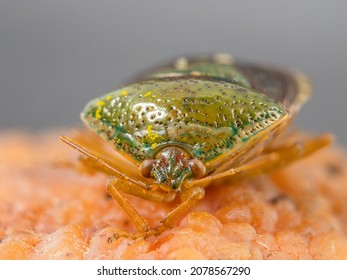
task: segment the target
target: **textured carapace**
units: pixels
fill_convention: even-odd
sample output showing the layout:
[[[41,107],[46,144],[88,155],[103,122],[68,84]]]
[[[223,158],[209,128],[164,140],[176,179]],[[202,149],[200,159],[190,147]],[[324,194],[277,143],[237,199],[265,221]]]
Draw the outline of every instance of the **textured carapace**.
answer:
[[[298,87],[304,83],[297,82],[300,76],[253,65],[235,63],[227,57],[188,59],[182,58],[171,64],[153,71],[127,86],[93,100],[87,106],[80,116],[86,125],[114,146],[116,150],[139,166],[144,161],[153,159],[164,147],[180,147],[190,158],[202,162],[209,173],[243,151],[248,150],[263,138],[264,134],[272,132],[301,106],[308,94],[299,94]],[[181,176],[191,178],[192,172],[181,162],[179,166]],[[153,174],[155,166],[152,172],[153,179],[163,173]],[[173,179],[170,184],[176,184]]]
[[[215,158],[226,151],[247,140],[286,114],[284,108],[278,103],[263,95],[241,86],[222,81],[183,77],[179,78],[163,78],[136,83],[91,102],[88,106],[83,117],[91,127],[122,151],[127,153],[139,161],[154,157],[155,153],[164,146],[170,144],[181,146],[191,153],[194,157],[203,161],[207,161]]]

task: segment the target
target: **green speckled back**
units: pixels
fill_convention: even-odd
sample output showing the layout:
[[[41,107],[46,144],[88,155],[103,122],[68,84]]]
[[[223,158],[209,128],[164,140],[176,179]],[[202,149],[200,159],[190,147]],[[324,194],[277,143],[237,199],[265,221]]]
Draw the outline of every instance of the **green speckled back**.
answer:
[[[166,77],[164,73],[172,72],[172,70],[155,73],[146,80],[135,83],[91,101],[86,107],[81,116],[86,125],[110,142],[121,152],[129,155],[139,162],[151,158],[164,146],[170,144],[180,146],[187,150],[194,157],[204,162],[218,158],[220,155],[244,144],[255,135],[286,115],[286,111],[281,104],[249,87],[246,79],[239,72],[235,77],[236,83],[222,79],[218,79],[213,75],[205,75],[199,68],[199,73],[174,77]],[[232,74],[233,70],[228,72]]]

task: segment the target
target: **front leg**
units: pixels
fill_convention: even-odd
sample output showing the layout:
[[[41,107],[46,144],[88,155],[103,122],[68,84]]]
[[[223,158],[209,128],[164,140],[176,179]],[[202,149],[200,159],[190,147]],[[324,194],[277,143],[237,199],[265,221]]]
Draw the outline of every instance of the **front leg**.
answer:
[[[126,182],[114,177],[110,177],[107,182],[107,189],[110,194],[119,204],[123,209],[133,224],[137,232],[135,234],[119,231],[113,237],[114,240],[120,237],[129,237],[133,239],[144,238],[151,236],[155,236],[160,234],[167,229],[171,227],[188,211],[200,200],[204,197],[205,192],[203,188],[197,187],[185,190],[182,194],[181,198],[182,202],[174,209],[165,216],[161,221],[161,225],[153,228],[150,228],[145,220],[136,210],[122,194],[121,192],[125,192],[141,198],[153,201],[158,201],[167,202],[172,201],[175,197],[175,193],[169,193],[165,194],[155,191],[145,191],[141,188],[131,184],[131,182]]]
[[[138,232],[143,234],[147,232],[149,228],[147,223],[143,218],[129,202],[121,193],[118,189],[118,186],[122,186],[124,187],[125,182],[121,180],[114,177],[110,177],[107,181],[106,186],[107,186],[107,190],[109,193],[118,203],[123,209],[128,217],[132,222],[133,223],[136,230]]]
[[[138,212],[121,193],[127,193],[137,197],[151,201],[162,202],[171,202],[176,196],[176,192],[162,193],[155,190],[145,190],[141,187],[129,181],[114,177],[110,177],[107,181],[106,185],[109,193],[118,203],[122,207],[126,214],[133,224],[137,232],[134,234],[120,231],[115,234],[114,238],[125,237],[129,237],[133,239],[158,235],[164,231],[167,227],[163,225],[154,228],[150,228],[145,220]]]
[[[171,227],[179,220],[190,210],[195,206],[197,202],[203,199],[205,194],[205,190],[201,187],[193,187],[195,188],[186,189],[186,190],[182,192],[181,199],[182,202],[162,219],[161,222],[164,226],[168,228]]]

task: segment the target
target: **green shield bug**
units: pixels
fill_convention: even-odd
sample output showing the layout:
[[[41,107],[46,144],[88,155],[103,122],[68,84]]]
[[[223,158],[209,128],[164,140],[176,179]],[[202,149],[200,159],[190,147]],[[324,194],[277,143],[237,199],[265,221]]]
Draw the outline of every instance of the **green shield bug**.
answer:
[[[279,168],[307,155],[331,143],[331,136],[327,134],[299,143],[289,143],[285,140],[286,130],[291,121],[310,95],[310,85],[305,76],[297,72],[283,70],[265,66],[238,62],[228,55],[220,54],[215,56],[199,57],[191,59],[180,58],[168,65],[158,68],[120,89],[90,101],[80,115],[89,131],[70,138],[62,136],[63,141],[84,154],[82,163],[88,168],[109,174],[107,188],[112,197],[121,205],[136,228],[137,233],[119,233],[118,236],[128,236],[133,238],[157,235],[171,227],[200,200],[204,197],[205,189],[210,183],[221,179],[236,180],[250,177]],[[180,204],[161,219],[161,225],[150,229],[146,222],[124,197],[122,193],[126,193],[152,201],[169,202],[180,196]]]

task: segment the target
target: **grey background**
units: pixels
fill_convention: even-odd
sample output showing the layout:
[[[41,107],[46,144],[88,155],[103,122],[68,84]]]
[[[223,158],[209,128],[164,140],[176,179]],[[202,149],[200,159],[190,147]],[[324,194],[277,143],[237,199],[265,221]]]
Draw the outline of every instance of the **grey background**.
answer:
[[[250,1],[159,1],[88,1],[84,0],[32,1],[0,0],[0,129],[16,128],[39,129],[80,125],[79,113],[90,99],[110,91],[134,74],[147,68],[182,54],[229,52],[238,58],[303,70],[311,79],[315,88],[313,98],[303,109],[295,122],[309,132],[333,131],[340,142],[347,144],[346,118],[347,114],[347,54],[347,1],[280,1],[276,0]]]

